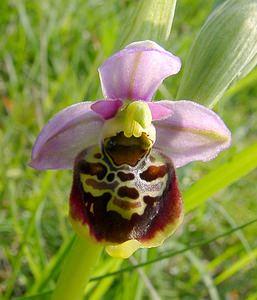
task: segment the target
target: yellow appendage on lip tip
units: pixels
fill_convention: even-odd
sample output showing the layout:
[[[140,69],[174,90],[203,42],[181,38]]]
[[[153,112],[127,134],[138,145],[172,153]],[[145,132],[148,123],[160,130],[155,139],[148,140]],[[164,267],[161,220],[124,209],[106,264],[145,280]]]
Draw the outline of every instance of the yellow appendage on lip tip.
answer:
[[[157,232],[154,237],[144,242],[140,242],[136,240],[129,240],[121,244],[115,245],[109,245],[105,247],[106,252],[112,257],[125,259],[130,257],[130,256],[134,254],[134,252],[140,248],[149,248],[161,246],[166,239],[170,236],[172,235],[182,222],[183,218],[183,212],[176,222],[171,224],[167,225],[165,229],[162,231]]]
[[[140,248],[141,243],[136,240],[129,240],[125,242],[117,245],[106,245],[105,248],[106,252],[111,256],[116,258],[120,258],[124,259],[130,257],[136,250]],[[105,242],[101,243],[100,241],[100,243],[93,239],[89,232],[89,229],[87,225],[83,224],[81,224],[81,222],[77,220],[75,220],[70,216],[69,218],[71,222],[72,226],[74,230],[80,238],[85,239],[89,239],[93,243],[97,244],[101,244],[104,246]]]
[[[139,248],[140,248],[141,243],[139,241],[135,240],[130,240],[118,245],[110,245],[105,247],[106,252],[111,256],[116,258],[120,258],[124,259],[129,257]]]
[[[130,257],[135,251],[139,249],[141,244],[139,241],[135,240],[129,240],[125,242],[117,245],[106,245],[105,248],[106,252],[112,257],[124,259]],[[73,228],[78,235],[83,239],[88,239],[92,240],[92,244],[94,241],[94,243],[99,244],[99,242],[95,241],[90,234],[88,226],[84,224],[81,224],[81,222],[77,220],[75,220],[70,216],[69,218],[73,227]],[[103,245],[104,247],[104,242]]]

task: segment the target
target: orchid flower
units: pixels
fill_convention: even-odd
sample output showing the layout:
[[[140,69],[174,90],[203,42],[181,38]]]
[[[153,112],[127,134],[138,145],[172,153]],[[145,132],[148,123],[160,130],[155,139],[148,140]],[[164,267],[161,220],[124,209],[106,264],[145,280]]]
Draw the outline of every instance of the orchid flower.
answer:
[[[74,169],[73,185],[70,197],[70,218],[75,231],[81,236],[86,237],[91,236],[96,242],[105,244],[108,254],[117,257],[128,257],[139,248],[160,246],[166,238],[172,234],[181,222],[183,217],[182,200],[174,170],[196,160],[207,161],[216,157],[218,153],[230,146],[231,134],[219,116],[209,109],[191,101],[185,100],[176,101],[166,100],[151,102],[152,97],[165,78],[179,72],[181,65],[180,59],[151,41],[134,42],[111,57],[99,68],[101,84],[105,99],[94,102],[82,102],[68,107],[57,114],[42,130],[33,147],[31,165],[35,169]]]

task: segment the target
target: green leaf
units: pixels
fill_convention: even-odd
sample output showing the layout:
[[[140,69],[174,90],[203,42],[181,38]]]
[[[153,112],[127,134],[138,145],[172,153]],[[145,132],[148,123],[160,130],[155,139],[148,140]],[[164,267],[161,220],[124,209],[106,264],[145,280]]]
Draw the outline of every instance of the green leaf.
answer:
[[[230,97],[235,94],[252,85],[254,85],[257,80],[257,69],[255,69],[246,77],[239,81],[226,92],[224,96],[226,97]]]
[[[34,282],[34,284],[30,287],[29,292],[31,294],[38,292],[45,289],[51,280],[55,279],[60,270],[60,268],[64,261],[67,254],[70,250],[73,243],[75,239],[75,236],[74,236],[64,243],[56,254],[48,263],[44,270],[41,271],[41,278]]]
[[[171,29],[176,5],[176,0],[143,0],[138,2],[138,4],[129,21],[125,23],[126,25],[126,30],[123,30],[124,34],[121,42],[122,46],[126,45],[134,41],[144,40],[148,39],[156,42],[162,43],[168,39],[170,34]]]
[[[115,278],[116,277],[111,277],[99,283],[95,281],[91,281],[86,287],[85,293],[90,300],[98,300],[103,299],[106,293],[111,287]],[[94,270],[93,276],[100,276],[100,274],[112,272],[116,271],[121,268],[120,267],[124,260],[120,259],[114,259],[110,257],[109,259],[98,262],[96,270]]]
[[[254,143],[243,150],[239,153],[233,156],[231,160],[216,168],[198,181],[183,193],[186,213],[187,212],[195,208],[204,202],[213,195],[222,189],[228,186],[247,174],[253,170],[257,167],[257,143]]]
[[[249,255],[248,253],[244,255],[241,259],[237,260],[237,261],[216,277],[214,281],[216,285],[220,284],[221,283],[232,276],[236,273],[244,269],[251,261],[255,261],[255,260],[257,257],[257,249],[254,249]]]
[[[13,298],[13,300],[49,300],[49,298],[52,293],[52,291],[45,291],[47,292],[38,293],[30,296],[18,297]]]
[[[257,4],[256,0],[230,0],[219,6],[207,20],[203,26],[192,47],[189,53],[181,83],[178,92],[177,99],[192,99],[205,104],[212,106],[219,100],[231,83],[248,74],[256,64],[257,44]]]

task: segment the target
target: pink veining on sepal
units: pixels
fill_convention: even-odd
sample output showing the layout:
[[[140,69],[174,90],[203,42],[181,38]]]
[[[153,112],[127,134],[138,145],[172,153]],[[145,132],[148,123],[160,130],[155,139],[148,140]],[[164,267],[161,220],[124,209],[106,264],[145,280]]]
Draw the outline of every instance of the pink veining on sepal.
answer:
[[[31,158],[30,166],[36,169],[69,169],[73,168],[74,159],[80,151],[98,142],[99,134],[103,125],[103,121],[101,117],[90,109],[92,102],[82,102],[66,108],[53,117],[45,126],[38,137],[34,145],[32,152],[32,160]]]
[[[169,76],[179,72],[181,65],[180,59],[153,42],[149,41],[144,41],[131,44],[108,59],[99,69],[100,76],[103,93],[106,98],[128,100],[142,100],[149,101],[164,79]]]
[[[212,159],[217,156],[219,152],[229,147],[231,142],[231,134],[227,127],[219,116],[211,110],[194,102],[184,100],[176,101],[167,101],[163,100],[158,102],[173,111],[172,116],[162,120],[154,122],[156,130],[156,141],[155,146],[172,159],[175,167],[181,167],[190,162],[198,160],[207,161]]]
[[[100,100],[95,102],[91,105],[91,109],[98,114],[102,116],[103,119],[107,120],[114,117],[117,112],[122,105],[124,103],[120,100],[109,100],[105,99],[107,100]]]

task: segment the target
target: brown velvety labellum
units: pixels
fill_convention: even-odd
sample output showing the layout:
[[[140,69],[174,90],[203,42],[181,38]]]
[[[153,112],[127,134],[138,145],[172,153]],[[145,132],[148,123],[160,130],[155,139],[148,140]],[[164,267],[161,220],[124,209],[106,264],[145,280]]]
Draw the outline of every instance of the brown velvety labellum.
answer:
[[[80,153],[76,160],[74,170],[74,177],[70,200],[70,214],[72,218],[89,227],[91,235],[97,240],[113,243],[121,243],[131,239],[136,239],[140,241],[146,241],[154,238],[159,233],[178,221],[181,215],[182,209],[181,197],[178,186],[174,168],[172,162],[158,150],[153,149],[143,157],[137,160],[136,164],[129,165],[130,160],[130,156],[136,157],[138,153],[137,149],[132,147],[126,154],[126,163],[118,165],[112,159],[115,151],[112,151],[112,155],[107,155],[105,151],[97,146],[93,146]]]
[[[141,137],[133,137],[133,136],[129,138],[125,137],[124,133],[120,131],[116,136],[106,139],[104,149],[107,154],[115,165],[120,166],[124,164],[128,164],[130,166],[134,166],[146,155],[149,150],[150,144],[148,137],[143,133]]]

